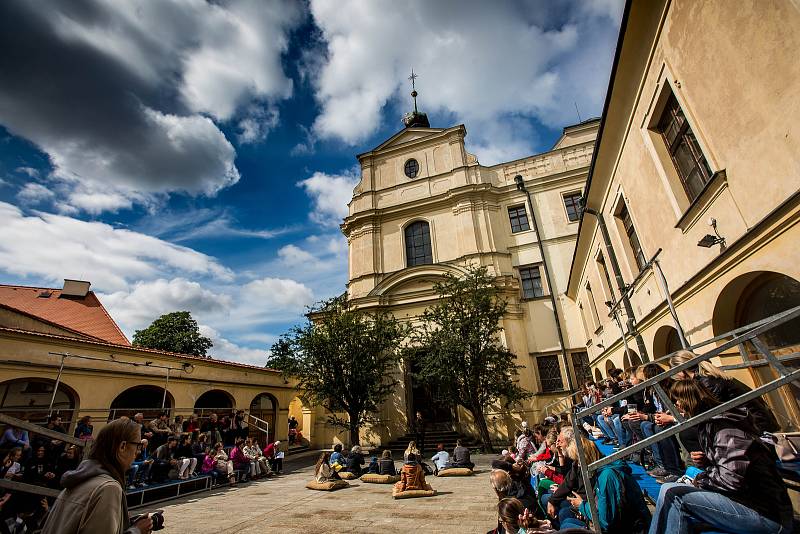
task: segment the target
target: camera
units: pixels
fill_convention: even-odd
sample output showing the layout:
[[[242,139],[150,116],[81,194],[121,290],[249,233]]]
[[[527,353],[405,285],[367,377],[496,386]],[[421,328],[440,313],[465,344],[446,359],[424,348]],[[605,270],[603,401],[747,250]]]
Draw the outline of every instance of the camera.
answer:
[[[151,513],[150,512],[149,516],[152,522],[152,531],[162,530],[164,527],[164,521],[163,510],[157,510]],[[148,515],[148,514],[140,514],[130,518],[131,525],[135,523]]]

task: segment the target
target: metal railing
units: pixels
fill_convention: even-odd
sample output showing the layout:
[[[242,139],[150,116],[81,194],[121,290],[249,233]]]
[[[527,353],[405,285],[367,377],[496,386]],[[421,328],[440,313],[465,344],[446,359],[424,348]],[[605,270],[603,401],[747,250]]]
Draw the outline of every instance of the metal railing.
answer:
[[[29,435],[34,434],[43,436],[53,440],[60,441],[83,448],[82,457],[86,460],[92,440],[83,440],[58,432],[49,429],[5,414],[0,414],[0,423],[18,428],[27,431]],[[60,491],[50,488],[30,484],[8,479],[0,479],[0,488],[11,491],[16,491],[48,497],[57,497]]]
[[[779,358],[774,355],[758,336],[800,316],[799,306],[696,345],[696,347],[719,341],[733,334],[733,338],[717,347],[688,361],[640,383],[620,393],[582,410],[575,409],[572,419],[581,473],[591,511],[594,532],[600,533],[596,500],[591,480],[591,473],[608,464],[704,422],[715,416],[800,379],[800,369],[790,370],[781,361],[800,357],[800,351]],[[752,390],[693,417],[686,419],[678,412],[660,383],[687,369],[696,367],[701,363],[724,353],[735,346],[744,361],[735,368],[749,368],[758,366],[769,365],[777,372],[778,377]],[[585,452],[579,436],[579,422],[595,413],[645,389],[651,388],[675,419],[677,424],[661,430],[656,434],[639,441],[587,465]],[[760,360],[748,361],[749,354],[744,346],[749,341],[764,358]]]

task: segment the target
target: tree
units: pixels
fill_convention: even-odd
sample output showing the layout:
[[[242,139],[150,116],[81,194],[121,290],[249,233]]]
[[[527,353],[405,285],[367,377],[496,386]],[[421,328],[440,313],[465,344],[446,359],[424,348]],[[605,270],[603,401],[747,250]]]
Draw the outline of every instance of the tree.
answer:
[[[207,350],[213,346],[213,342],[208,338],[200,334],[197,322],[193,319],[189,311],[178,311],[162,315],[146,328],[135,332],[133,338],[133,345],[148,348],[198,356],[207,357]]]
[[[304,400],[323,407],[332,414],[328,417],[329,424],[349,430],[350,444],[360,444],[359,431],[365,424],[374,420],[373,415],[399,382],[391,377],[399,362],[400,344],[407,336],[408,327],[400,323],[392,316],[380,313],[372,314],[352,309],[344,295],[324,302],[309,310],[307,324],[292,329],[273,345],[267,366],[281,370],[284,375],[296,378]],[[343,412],[348,415],[348,420],[341,419],[337,414]]]
[[[506,312],[507,302],[499,297],[499,292],[486,268],[470,266],[462,279],[448,273],[444,280],[435,284],[434,289],[440,297],[437,303],[427,308],[423,314],[421,324],[412,337],[413,345],[419,349],[412,352],[411,357],[418,358],[419,370],[414,377],[433,387],[443,398],[462,406],[472,414],[486,450],[493,451],[484,412],[490,405],[502,401],[506,408],[533,395],[517,384],[518,369],[522,367],[515,362],[515,355],[500,342],[501,327],[500,322]]]

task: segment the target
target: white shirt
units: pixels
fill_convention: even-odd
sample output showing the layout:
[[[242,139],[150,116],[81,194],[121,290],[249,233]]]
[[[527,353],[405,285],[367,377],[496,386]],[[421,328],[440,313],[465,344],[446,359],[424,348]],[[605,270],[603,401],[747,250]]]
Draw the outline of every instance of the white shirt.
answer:
[[[450,460],[450,454],[446,451],[439,451],[430,459],[436,465],[437,469],[442,469],[448,464]]]

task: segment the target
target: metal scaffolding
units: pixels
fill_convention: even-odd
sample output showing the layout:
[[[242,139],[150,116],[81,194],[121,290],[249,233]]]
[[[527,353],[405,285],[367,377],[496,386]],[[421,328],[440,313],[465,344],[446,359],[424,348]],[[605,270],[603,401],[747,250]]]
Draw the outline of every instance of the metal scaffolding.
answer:
[[[779,358],[775,356],[758,336],[774,328],[800,316],[800,305],[747,326],[716,337],[690,348],[694,348],[720,341],[727,337],[733,337],[717,347],[686,362],[638,384],[620,393],[582,410],[575,408],[573,412],[572,423],[575,434],[581,474],[592,516],[592,524],[595,532],[600,533],[596,498],[591,479],[591,473],[612,462],[624,458],[653,444],[702,423],[715,416],[800,379],[800,369],[793,370],[785,366],[783,361],[800,358],[800,352],[794,352]],[[724,353],[734,347],[738,347],[743,363],[728,367],[742,369],[768,365],[774,368],[779,377],[748,392],[721,404],[708,411],[688,419],[681,416],[659,383],[673,377],[678,373],[697,366],[701,363]],[[678,423],[660,431],[656,434],[615,452],[588,465],[585,454],[579,435],[579,422],[601,410],[645,389],[652,388],[675,418]],[[749,341],[764,358],[750,361],[745,345]]]

